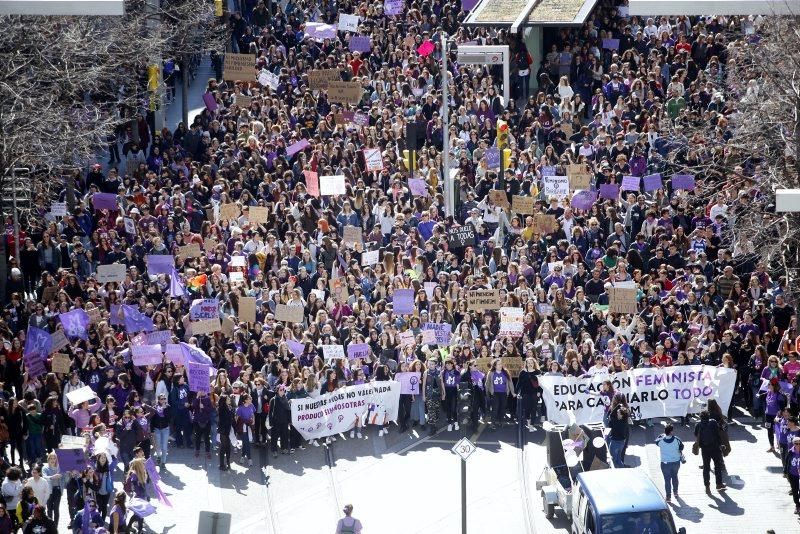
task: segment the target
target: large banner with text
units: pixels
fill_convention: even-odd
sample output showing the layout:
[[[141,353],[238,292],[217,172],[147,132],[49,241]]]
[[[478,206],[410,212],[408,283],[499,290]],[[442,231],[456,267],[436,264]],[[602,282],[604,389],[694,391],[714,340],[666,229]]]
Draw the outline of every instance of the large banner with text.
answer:
[[[673,417],[700,412],[709,399],[716,399],[723,412],[727,413],[735,387],[736,370],[699,365],[660,368],[635,369],[610,375],[596,375],[584,378],[553,376],[539,376],[539,383],[542,388],[549,421],[559,424],[582,424],[602,422],[605,409],[611,398],[602,394],[602,383],[610,379],[615,391],[624,394],[627,400],[634,420],[662,417]]]
[[[316,398],[291,399],[291,423],[305,439],[323,438],[352,429],[360,418],[364,424],[382,425],[391,421],[397,422],[401,386],[399,381],[384,381],[350,386],[343,388]]]

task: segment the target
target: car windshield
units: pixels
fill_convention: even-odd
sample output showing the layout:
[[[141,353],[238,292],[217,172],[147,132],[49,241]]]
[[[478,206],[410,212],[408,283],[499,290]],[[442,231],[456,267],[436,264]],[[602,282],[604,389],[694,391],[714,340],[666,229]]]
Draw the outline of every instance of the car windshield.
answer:
[[[666,509],[661,511],[617,514],[605,516],[601,517],[602,531],[603,534],[625,533],[650,534],[675,534],[675,530],[671,515]]]

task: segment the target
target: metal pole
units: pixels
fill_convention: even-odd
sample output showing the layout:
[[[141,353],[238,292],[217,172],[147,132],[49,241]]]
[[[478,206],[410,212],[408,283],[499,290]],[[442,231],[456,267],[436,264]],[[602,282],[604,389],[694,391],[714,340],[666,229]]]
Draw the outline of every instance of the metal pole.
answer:
[[[443,124],[443,151],[442,158],[443,170],[442,175],[445,204],[445,214],[455,216],[453,202],[453,182],[450,176],[449,131],[449,81],[447,60],[448,48],[448,42],[447,35],[443,32],[441,37],[442,45],[442,84],[443,108],[442,112]]]
[[[467,510],[466,475],[466,461],[462,459],[461,462],[461,526],[462,526],[461,530],[462,534],[467,534]]]

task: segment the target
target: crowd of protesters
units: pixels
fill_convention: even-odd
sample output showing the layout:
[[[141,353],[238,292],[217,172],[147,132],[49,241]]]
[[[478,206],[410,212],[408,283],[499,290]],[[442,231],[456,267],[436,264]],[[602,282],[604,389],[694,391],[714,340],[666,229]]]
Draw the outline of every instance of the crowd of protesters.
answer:
[[[111,168],[95,165],[76,182],[76,201],[64,217],[51,214],[51,199],[37,198],[31,223],[21,229],[19,257],[11,257],[0,334],[0,437],[5,465],[0,532],[52,532],[64,497],[75,533],[102,527],[116,534],[150,513],[141,502],[154,495],[154,465],[169,469],[170,447],[189,448],[228,469],[233,458],[252,466],[251,444],[290,454],[309,445],[291,425],[291,401],[411,370],[424,373],[421,395],[402,395],[397,431],[458,429],[456,387],[465,382],[472,391],[471,422],[499,425],[519,414],[532,429],[544,415],[537,375],[607,375],[632,368],[701,364],[737,369],[736,405],[763,421],[779,454],[800,511],[799,373],[796,312],[786,293],[786,277],[736,241],[736,214],[758,200],[757,167],[736,169],[736,180],[718,180],[698,166],[692,186],[674,187],[672,177],[707,157],[710,148],[680,132],[699,128],[710,139],[726,139],[738,95],[725,89],[729,49],[752,23],[734,18],[626,17],[613,2],[601,1],[582,28],[545,29],[545,57],[533,57],[522,39],[503,30],[465,28],[459,0],[409,1],[400,15],[384,16],[382,3],[288,1],[247,3],[231,16],[232,50],[253,54],[253,80],[223,81],[222,57],[215,57],[218,79],[208,81],[206,108],[188,124],[152,133],[145,125],[121,131]],[[459,44],[509,44],[511,49],[512,100],[503,103],[500,67],[465,66],[450,58],[449,124],[442,124],[441,32]],[[169,331],[170,341],[214,364],[209,393],[190,391],[186,369],[166,356],[158,365],[134,366],[130,351],[142,332]],[[631,176],[661,175],[663,183],[652,191],[620,189],[616,197],[546,196],[544,180],[578,163],[590,177],[590,193]],[[467,309],[468,290],[500,289],[502,305],[525,310],[522,336],[500,336],[498,312]],[[331,104],[325,92],[309,89],[309,71],[335,68],[343,81],[360,81],[364,94],[357,105]],[[308,23],[336,23],[339,13],[360,15],[359,34],[372,37],[369,52],[349,51],[350,31],[320,39],[305,32]],[[85,436],[91,462],[81,471],[61,471],[54,451],[64,435]],[[31,330],[69,333],[66,345],[43,355],[44,369],[28,373]],[[193,333],[188,309],[194,299],[218,299],[220,328],[207,334]],[[608,313],[609,289],[623,280],[637,284],[637,315]],[[448,149],[457,184],[455,213],[444,210],[442,151]],[[508,123],[510,156],[498,170],[488,160],[500,120]],[[326,360],[318,346],[368,343],[367,358]],[[321,196],[309,180],[344,175],[346,194]],[[708,487],[708,463],[721,451],[702,422],[698,432]],[[423,326],[448,322],[452,332],[448,343],[423,343]],[[415,290],[413,314],[393,313],[393,293],[400,288]],[[454,248],[447,231],[470,224],[475,232],[472,245]],[[66,328],[66,314],[77,309],[93,312],[84,332]],[[98,283],[98,266],[125,265],[123,282]],[[303,308],[303,322],[276,321],[278,304]],[[255,321],[241,321],[239,304],[242,297],[256,297]],[[367,171],[363,148],[381,150],[383,170]],[[174,256],[174,269],[152,273],[151,256]],[[88,385],[96,398],[73,406],[66,395]],[[513,197],[532,197],[533,212],[521,214],[509,208]],[[344,110],[365,113],[368,126],[337,119]],[[525,362],[518,377],[503,369],[502,356]],[[55,372],[53,352],[69,357],[69,373]],[[95,206],[97,193],[116,195],[113,208]],[[416,168],[407,168],[403,150],[417,145]],[[535,214],[553,215],[557,225],[544,229],[536,223]],[[255,81],[262,70],[278,76],[273,87]],[[362,241],[344,240],[345,227],[361,228]],[[248,215],[256,207],[267,208],[268,218],[253,223]],[[15,250],[11,220],[6,226],[6,251]],[[425,192],[411,192],[411,177],[425,180]],[[611,443],[625,438],[611,417]],[[661,453],[678,460],[668,435]],[[419,125],[412,145],[405,135],[410,122]],[[308,146],[289,156],[286,149],[303,139]],[[358,424],[348,438],[360,439],[368,428]],[[366,252],[378,250],[378,263],[364,263]],[[721,429],[731,413],[710,417]],[[400,336],[409,330],[415,338],[401,347]],[[624,407],[614,406],[613,417],[623,419]],[[614,443],[614,463],[625,457]],[[195,243],[200,255],[183,253]],[[418,52],[430,40],[433,52]],[[475,362],[489,357],[488,370]]]

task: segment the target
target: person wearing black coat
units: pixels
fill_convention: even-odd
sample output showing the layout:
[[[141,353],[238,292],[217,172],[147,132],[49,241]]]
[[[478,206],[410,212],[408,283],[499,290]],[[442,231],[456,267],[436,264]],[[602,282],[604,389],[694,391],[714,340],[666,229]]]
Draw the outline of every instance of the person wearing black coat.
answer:
[[[218,418],[217,425],[220,438],[219,461],[219,470],[230,470],[231,441],[230,436],[233,426],[234,412],[231,407],[229,395],[223,394],[218,398]]]
[[[710,464],[713,459],[714,462],[714,470],[717,490],[721,492],[727,489],[722,479],[722,475],[724,468],[721,449],[720,430],[719,424],[715,419],[711,418],[708,410],[703,410],[700,414],[700,422],[695,426],[694,433],[696,437],[696,442],[695,447],[699,447],[703,462],[703,477],[706,493],[710,494]]]
[[[521,370],[518,381],[517,391],[520,397],[521,411],[521,419],[527,422],[527,427],[530,432],[534,430],[534,423],[538,417],[538,410],[539,398],[541,390],[538,380],[540,373],[535,359],[531,357],[526,359],[524,368]]]
[[[271,447],[274,457],[277,457],[278,441],[280,439],[282,454],[287,454],[289,447],[289,427],[291,420],[291,407],[286,396],[286,387],[282,385],[278,387],[276,396],[271,399],[269,405],[269,421],[271,429]]]

